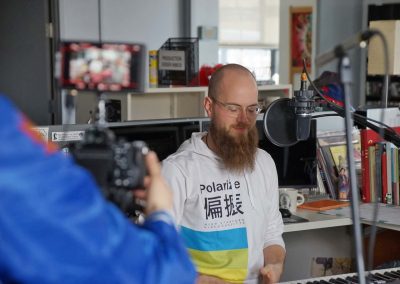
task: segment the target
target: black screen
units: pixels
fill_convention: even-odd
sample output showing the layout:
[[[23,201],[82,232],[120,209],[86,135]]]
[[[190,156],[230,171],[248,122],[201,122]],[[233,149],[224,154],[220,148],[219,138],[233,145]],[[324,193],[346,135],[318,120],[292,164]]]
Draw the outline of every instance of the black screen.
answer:
[[[276,165],[278,176],[279,187],[308,188],[317,187],[317,170],[316,147],[317,143],[316,134],[316,121],[312,119],[310,130],[310,135],[307,140],[298,142],[296,144],[289,147],[278,147],[268,140],[264,132],[263,124],[263,120],[257,120],[256,125],[259,135],[259,147],[269,153],[272,157]],[[211,121],[207,120],[202,122],[202,130],[206,132]]]
[[[159,123],[139,125],[122,126],[116,127],[111,126],[110,128],[119,139],[123,138],[127,141],[141,140],[147,143],[150,149],[156,152],[160,161],[161,161],[170,155],[176,152],[179,147],[186,139],[190,138],[192,132],[199,131],[199,124],[194,122],[180,123],[177,122],[173,123]]]
[[[317,187],[317,170],[316,147],[317,143],[316,134],[316,120],[311,120],[310,135],[308,139],[304,141],[300,141],[289,147],[279,147],[270,142],[265,135],[263,128],[263,121],[259,120],[256,125],[258,130],[260,139],[259,142],[259,147],[267,152],[271,155],[275,162],[278,174],[279,187],[285,187],[306,188]]]

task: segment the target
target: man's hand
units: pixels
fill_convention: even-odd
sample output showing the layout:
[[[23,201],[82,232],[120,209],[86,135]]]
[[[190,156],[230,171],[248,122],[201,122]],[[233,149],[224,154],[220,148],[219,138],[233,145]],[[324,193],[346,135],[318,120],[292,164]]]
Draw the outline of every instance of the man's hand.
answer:
[[[261,283],[266,284],[278,283],[281,275],[283,271],[283,264],[279,264],[281,263],[277,264],[268,264],[262,268],[260,269],[260,273],[262,276],[263,282]]]
[[[228,284],[225,281],[219,278],[213,276],[205,275],[200,274],[197,279],[196,284]]]
[[[284,248],[278,245],[274,245],[264,248],[264,267],[259,270],[263,280],[263,284],[267,284],[278,283],[280,279],[281,275],[283,271],[283,266],[286,252],[285,252]]]
[[[171,211],[173,205],[172,196],[172,192],[168,186],[165,180],[161,174],[161,167],[157,155],[151,151],[145,156],[145,160],[149,176],[146,176],[144,182],[145,191],[141,190],[135,190],[134,193],[135,197],[147,200],[146,209],[146,213],[150,214],[155,211],[162,210]]]

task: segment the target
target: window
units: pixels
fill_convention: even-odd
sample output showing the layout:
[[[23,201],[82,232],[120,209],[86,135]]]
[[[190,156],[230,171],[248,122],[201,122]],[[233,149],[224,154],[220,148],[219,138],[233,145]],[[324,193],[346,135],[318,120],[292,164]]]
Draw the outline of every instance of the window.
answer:
[[[251,70],[255,75],[258,81],[268,81],[273,79],[277,84],[279,80],[278,71],[279,20],[279,0],[219,0],[219,62],[224,64],[229,63],[237,63],[245,66]]]

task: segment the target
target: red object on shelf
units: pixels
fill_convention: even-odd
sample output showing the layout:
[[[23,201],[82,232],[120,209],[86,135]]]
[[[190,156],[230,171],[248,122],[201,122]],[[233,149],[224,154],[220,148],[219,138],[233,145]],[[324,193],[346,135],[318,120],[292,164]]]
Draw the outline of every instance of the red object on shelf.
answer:
[[[204,65],[200,68],[199,73],[199,85],[202,86],[208,86],[209,82],[209,78],[210,79],[212,74],[218,69],[224,65],[222,64],[218,64],[213,67],[206,65]]]

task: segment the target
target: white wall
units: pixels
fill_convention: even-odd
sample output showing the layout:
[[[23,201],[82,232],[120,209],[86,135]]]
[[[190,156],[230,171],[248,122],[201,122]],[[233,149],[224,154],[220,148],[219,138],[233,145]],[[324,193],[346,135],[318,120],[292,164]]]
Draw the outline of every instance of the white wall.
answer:
[[[191,0],[191,37],[198,37],[197,30],[198,26],[218,27],[219,21],[219,7],[218,0]],[[214,40],[210,39],[199,40],[199,67],[205,64],[213,66],[218,63],[218,38]]]
[[[59,0],[60,29],[60,39],[66,41],[81,40],[98,41],[99,37],[98,19],[98,15],[97,0],[87,0],[83,1],[79,0]]]
[[[110,41],[133,42],[145,43],[148,49],[159,49],[164,42],[170,37],[178,37],[180,25],[179,4],[179,0],[148,0],[144,1],[140,0],[101,0],[101,35],[103,41]],[[99,40],[98,13],[98,0],[60,0],[60,31],[62,40]]]
[[[146,44],[148,50],[159,49],[166,40],[171,37],[179,37],[180,25],[179,4],[180,0],[165,0],[161,1],[157,0],[120,0],[106,1],[102,0],[103,21],[104,25],[103,30],[103,36],[105,40],[120,41],[138,41]]]
[[[354,0],[350,1],[346,0],[337,0],[333,1],[329,0],[319,0],[317,24],[317,55],[318,55],[331,50],[336,46],[341,44],[349,38],[351,38],[361,31],[362,27],[362,0]],[[360,81],[361,52],[360,48],[356,47],[348,51],[349,59],[350,57],[353,78],[352,79],[353,84],[351,96],[351,102],[355,107],[359,106],[359,98],[365,96],[365,94],[360,94],[361,84],[365,84],[365,79]],[[315,77],[319,77],[325,70],[337,72],[338,60],[333,60],[332,62],[316,69]]]

